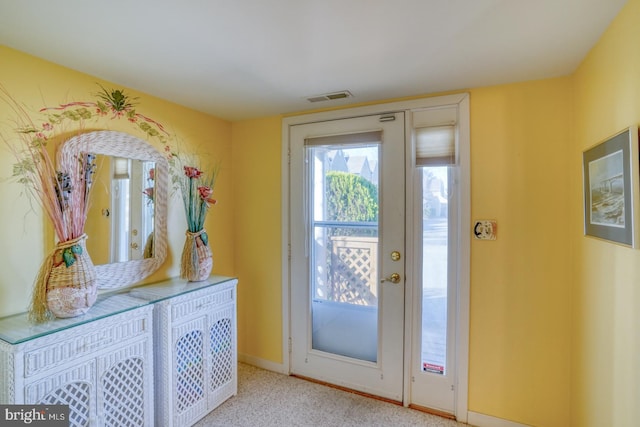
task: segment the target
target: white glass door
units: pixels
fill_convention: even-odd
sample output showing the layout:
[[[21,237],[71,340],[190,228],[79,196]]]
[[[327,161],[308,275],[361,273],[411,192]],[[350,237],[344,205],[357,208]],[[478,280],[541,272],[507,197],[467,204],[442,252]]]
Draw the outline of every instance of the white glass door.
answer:
[[[404,113],[385,114],[383,121],[379,115],[292,126],[290,142],[291,158],[291,278],[291,370],[293,374],[312,378],[398,401],[402,401],[403,381],[404,258]]]

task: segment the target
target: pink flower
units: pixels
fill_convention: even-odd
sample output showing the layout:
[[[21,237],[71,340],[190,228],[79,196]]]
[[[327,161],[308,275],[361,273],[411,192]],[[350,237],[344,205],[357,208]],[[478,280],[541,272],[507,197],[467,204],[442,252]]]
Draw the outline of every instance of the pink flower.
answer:
[[[184,166],[185,175],[189,178],[199,178],[202,173],[201,171],[194,167],[188,166]]]
[[[199,194],[201,198],[205,203],[208,207],[217,203],[217,200],[210,198],[211,194],[212,196],[213,191],[210,187],[206,186],[202,186],[198,187]]]
[[[198,189],[200,196],[202,199],[206,199],[210,197],[212,195],[213,191],[210,187],[206,186],[199,186]]]
[[[53,127],[51,123],[47,122],[45,123],[43,123],[42,127],[44,131],[49,131],[53,130]]]

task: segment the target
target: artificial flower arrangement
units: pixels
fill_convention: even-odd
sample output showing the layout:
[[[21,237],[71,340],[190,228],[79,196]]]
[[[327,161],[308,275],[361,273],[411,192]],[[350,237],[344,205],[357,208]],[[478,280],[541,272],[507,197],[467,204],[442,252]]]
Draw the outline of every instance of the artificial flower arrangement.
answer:
[[[4,88],[0,87],[0,95],[17,116],[15,127],[17,142],[3,135],[3,139],[16,158],[12,175],[25,189],[26,193],[39,203],[52,223],[58,242],[55,249],[43,262],[35,281],[29,313],[31,321],[41,322],[54,317],[70,317],[84,313],[92,306],[97,297],[96,276],[92,262],[86,252],[84,228],[87,217],[92,179],[95,167],[95,156],[87,155],[60,158],[57,167],[52,159],[50,142],[55,135],[54,125],[48,121],[38,126],[29,115],[8,93]]]
[[[121,90],[108,90],[101,88],[96,101],[71,102],[53,107],[43,107],[38,112],[41,117],[37,120],[32,119],[30,113],[16,101],[4,87],[0,84],[0,97],[16,115],[12,130],[18,138],[1,137],[17,160],[13,168],[13,178],[25,187],[25,193],[39,203],[52,223],[57,240],[56,248],[44,261],[36,279],[29,311],[30,320],[40,322],[56,317],[72,317],[85,313],[95,302],[97,295],[97,281],[94,267],[86,250],[84,229],[88,211],[92,178],[95,168],[95,156],[91,156],[89,146],[83,155],[71,155],[67,158],[59,158],[57,166],[53,159],[54,146],[70,134],[82,134],[87,123],[109,116],[111,120],[125,118],[148,138],[161,142],[169,159],[173,156],[169,143],[171,137],[160,123],[137,112],[131,99]],[[151,199],[154,194],[147,194]]]
[[[174,164],[175,172],[173,176],[174,182],[181,193],[187,221],[187,235],[181,261],[181,277],[191,281],[200,281],[208,278],[213,266],[213,262],[208,235],[204,227],[205,221],[209,208],[218,202],[212,197],[216,181],[219,171],[219,167],[213,167],[206,171],[196,166],[194,160],[186,160],[176,155]]]

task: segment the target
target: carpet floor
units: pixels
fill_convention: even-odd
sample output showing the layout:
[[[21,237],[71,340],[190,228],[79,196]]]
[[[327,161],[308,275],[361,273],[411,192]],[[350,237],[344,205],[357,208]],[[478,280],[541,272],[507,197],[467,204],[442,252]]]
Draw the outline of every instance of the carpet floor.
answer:
[[[197,427],[293,427],[297,426],[322,427],[387,427],[421,426],[428,427],[461,427],[467,425],[455,421],[329,387],[304,380],[268,371],[244,364],[239,364],[238,373],[238,394],[228,400],[197,423]]]

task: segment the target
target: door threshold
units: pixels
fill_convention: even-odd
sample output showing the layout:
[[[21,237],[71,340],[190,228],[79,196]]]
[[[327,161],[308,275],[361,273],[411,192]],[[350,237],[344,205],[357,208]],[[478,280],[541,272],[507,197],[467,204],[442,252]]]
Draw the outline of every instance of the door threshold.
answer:
[[[346,387],[333,384],[327,382],[304,376],[296,374],[290,374],[290,376],[313,383],[346,392],[369,398],[398,406],[404,406],[402,402],[363,392]],[[447,419],[456,420],[455,415],[447,412],[414,404],[410,404],[408,408]]]
[[[409,404],[409,408],[422,412],[453,420],[457,420],[456,419],[455,415],[447,412],[435,409],[429,408],[424,406],[413,404]]]
[[[314,383],[347,392],[365,397],[371,398],[380,401],[393,404],[399,406],[403,406],[402,402],[397,401],[368,393],[363,392],[346,387],[337,385],[323,381],[308,377],[295,374],[291,374],[291,376],[297,378]]]

